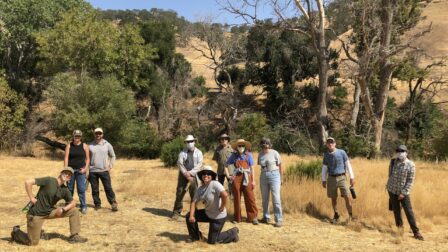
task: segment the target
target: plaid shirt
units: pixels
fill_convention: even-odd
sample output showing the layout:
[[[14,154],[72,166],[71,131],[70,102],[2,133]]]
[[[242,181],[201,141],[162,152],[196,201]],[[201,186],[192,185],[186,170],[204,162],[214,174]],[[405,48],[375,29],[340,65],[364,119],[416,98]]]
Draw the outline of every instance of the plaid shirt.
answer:
[[[409,195],[412,186],[415,178],[415,164],[411,160],[407,159],[403,162],[400,162],[396,159],[392,159],[389,168],[389,176],[387,184],[387,190],[394,194],[398,195],[401,194],[405,195]]]

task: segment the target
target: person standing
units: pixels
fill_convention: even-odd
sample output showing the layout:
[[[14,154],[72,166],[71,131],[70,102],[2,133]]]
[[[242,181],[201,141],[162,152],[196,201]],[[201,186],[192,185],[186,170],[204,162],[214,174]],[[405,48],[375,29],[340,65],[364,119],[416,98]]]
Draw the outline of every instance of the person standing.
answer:
[[[324,153],[322,171],[322,186],[327,189],[327,195],[331,200],[334,213],[334,217],[330,222],[334,224],[338,222],[340,217],[337,206],[337,198],[338,194],[337,190],[339,189],[341,195],[345,200],[347,210],[349,214],[349,219],[353,221],[352,207],[351,200],[349,196],[350,192],[346,180],[346,172],[348,172],[350,179],[350,185],[354,186],[355,182],[354,177],[354,173],[347,155],[345,151],[341,149],[337,149],[335,139],[331,137],[329,137],[326,142],[326,146],[328,151]]]
[[[192,135],[188,135],[184,141],[185,147],[179,154],[177,164],[179,169],[178,180],[176,190],[176,197],[171,218],[173,220],[177,220],[181,213],[183,209],[183,199],[188,188],[191,200],[194,196],[197,188],[196,174],[199,171],[203,164],[203,154],[199,149],[195,147],[196,139]]]
[[[221,185],[224,185],[224,180],[227,178],[225,174],[225,168],[227,164],[227,162],[231,155],[233,151],[233,150],[230,144],[229,145],[230,137],[226,134],[222,134],[219,138],[219,145],[215,150],[212,160],[216,161],[217,165],[217,172],[218,180]],[[231,185],[229,180],[227,179],[229,189],[229,193],[231,193]]]
[[[200,179],[202,184],[196,191],[190,205],[190,212],[186,214],[186,222],[189,235],[187,242],[193,242],[202,239],[202,234],[199,229],[198,222],[209,222],[209,229],[207,242],[210,244],[223,243],[238,242],[239,238],[239,229],[235,227],[224,232],[221,232],[226,220],[227,214],[226,208],[227,194],[224,188],[216,179],[216,173],[208,166],[204,166],[202,170],[197,174]],[[203,205],[205,209],[196,209],[196,205]]]
[[[27,179],[25,182],[25,186],[26,192],[32,205],[27,213],[27,233],[21,231],[19,226],[15,226],[11,234],[12,240],[18,243],[31,246],[38,245],[40,239],[42,234],[42,227],[45,220],[52,219],[69,217],[70,231],[71,235],[68,240],[71,243],[83,243],[87,241],[87,239],[79,235],[81,228],[79,211],[75,209],[75,203],[69,190],[65,185],[71,178],[75,171],[70,167],[64,167],[57,178],[51,177],[44,177],[33,179]],[[55,207],[56,203],[63,198],[66,204],[64,207]],[[39,186],[39,191],[35,197],[33,193],[33,185]]]
[[[281,201],[281,194],[280,190],[282,182],[283,174],[281,159],[280,155],[277,151],[272,149],[272,145],[269,138],[261,138],[260,145],[262,149],[259,155],[258,159],[258,163],[261,167],[260,181],[260,185],[262,197],[263,216],[262,223],[269,223],[270,219],[269,206],[269,202],[270,192],[272,195],[272,202],[274,211],[275,223],[274,227],[281,227],[283,222],[282,208]]]
[[[396,150],[397,154],[396,158],[392,159],[389,166],[389,174],[387,184],[386,186],[388,191],[390,202],[394,216],[396,225],[399,229],[403,227],[403,221],[401,217],[401,206],[402,206],[406,215],[409,224],[413,232],[415,239],[424,240],[417,226],[411,203],[410,195],[410,191],[414,182],[415,176],[415,164],[407,158],[408,151],[406,145],[400,145]]]
[[[253,156],[250,151],[252,146],[251,142],[240,139],[233,143],[231,147],[235,150],[229,158],[225,171],[227,178],[232,181],[234,200],[234,214],[235,218],[233,222],[237,223],[241,222],[241,193],[243,193],[246,208],[247,218],[247,222],[251,222],[256,226],[258,223],[257,216],[258,212],[255,200],[254,190],[255,184],[254,177],[255,177]],[[235,168],[232,175],[230,176],[228,166],[233,164]]]
[[[116,199],[115,194],[112,187],[110,173],[113,167],[116,157],[112,145],[107,141],[103,137],[103,130],[100,128],[96,128],[94,131],[95,136],[95,140],[90,143],[89,146],[91,157],[89,180],[91,184],[93,201],[95,206],[95,210],[99,210],[101,207],[101,200],[99,196],[99,179],[102,182],[106,196],[108,201],[111,206],[112,211],[118,211],[118,205]]]
[[[68,183],[68,188],[72,195],[74,195],[74,191],[75,183],[77,188],[78,196],[80,201],[81,213],[86,215],[87,211],[87,207],[85,194],[86,188],[86,183],[89,176],[89,162],[90,164],[89,146],[81,141],[82,137],[82,132],[79,130],[74,130],[72,136],[72,142],[66,146],[65,150],[64,163],[64,167],[70,166],[74,169],[74,173],[71,179]]]

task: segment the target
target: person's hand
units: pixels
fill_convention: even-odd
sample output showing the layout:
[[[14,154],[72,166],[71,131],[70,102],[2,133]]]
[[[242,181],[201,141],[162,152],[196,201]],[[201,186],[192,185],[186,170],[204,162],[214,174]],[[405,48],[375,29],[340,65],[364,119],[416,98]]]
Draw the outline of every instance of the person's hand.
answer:
[[[190,183],[191,182],[195,179],[191,176],[188,176],[187,179]]]
[[[194,216],[190,216],[189,218],[189,222],[193,223],[197,222],[196,221]]]
[[[82,174],[86,173],[86,171],[85,167],[84,167],[80,169],[79,173]]]
[[[221,205],[219,208],[219,211],[222,212],[225,210],[225,205]]]
[[[405,195],[401,194],[398,196],[398,200],[400,200],[400,201],[404,199],[405,197]]]
[[[112,168],[113,167],[108,166],[106,170],[108,172],[110,172]]]
[[[55,215],[58,217],[63,216],[61,215],[65,212],[64,211],[62,207],[60,209],[59,207],[56,211]]]
[[[355,183],[354,179],[350,179],[350,184],[352,187],[356,184]]]
[[[33,198],[30,198],[30,200],[33,204],[34,206],[36,204],[37,200],[35,197],[31,197]]]
[[[326,188],[326,181],[322,181],[322,187],[325,188]]]

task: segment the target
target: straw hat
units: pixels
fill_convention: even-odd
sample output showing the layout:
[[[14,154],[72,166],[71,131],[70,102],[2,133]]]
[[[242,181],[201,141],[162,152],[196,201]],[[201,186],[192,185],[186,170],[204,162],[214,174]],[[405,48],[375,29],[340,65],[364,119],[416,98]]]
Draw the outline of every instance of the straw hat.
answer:
[[[208,166],[206,165],[202,167],[202,168],[197,174],[200,180],[202,181],[202,175],[205,173],[211,173],[212,177],[212,180],[216,180],[216,176],[217,176],[216,172],[214,172],[211,166]]]
[[[244,144],[246,148],[246,150],[251,150],[252,146],[252,144],[248,141],[243,140],[245,139],[238,139],[237,141],[232,143],[231,145],[234,150],[237,150],[238,145]]]
[[[186,140],[185,138],[184,142],[192,141],[196,141],[197,139],[192,136],[194,135],[187,135]]]

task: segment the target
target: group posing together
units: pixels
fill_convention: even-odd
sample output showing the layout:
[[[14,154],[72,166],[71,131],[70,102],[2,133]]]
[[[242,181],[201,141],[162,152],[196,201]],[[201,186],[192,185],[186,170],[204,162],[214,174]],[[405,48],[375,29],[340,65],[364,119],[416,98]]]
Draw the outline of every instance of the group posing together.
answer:
[[[80,213],[87,214],[86,190],[89,181],[92,189],[92,194],[95,210],[101,209],[101,200],[99,196],[99,180],[102,182],[107,199],[111,206],[111,211],[118,211],[118,207],[114,192],[112,188],[111,181],[110,172],[113,167],[115,159],[115,154],[112,145],[103,138],[103,130],[99,128],[94,129],[95,140],[87,144],[82,142],[82,132],[79,130],[75,130],[72,135],[72,142],[66,146],[64,160],[64,167],[57,178],[51,177],[45,177],[25,180],[25,189],[30,201],[30,206],[27,210],[27,233],[21,231],[19,226],[15,226],[11,234],[12,240],[25,245],[37,245],[42,237],[44,240],[48,236],[43,232],[42,227],[45,220],[50,219],[68,217],[70,226],[70,236],[68,240],[71,243],[82,243],[87,241],[87,239],[79,235],[81,225],[80,222]],[[74,192],[75,183],[80,201],[80,211],[75,209],[75,202],[72,196]],[[60,207],[55,207],[56,203],[63,198],[66,204]],[[33,193],[33,185],[39,186],[39,190],[36,196]]]
[[[175,201],[171,220],[178,219],[183,209],[183,196],[188,191],[191,199],[190,210],[185,216],[189,236],[188,243],[204,239],[197,222],[208,222],[209,226],[207,242],[211,244],[239,242],[239,229],[234,227],[224,232],[222,230],[227,218],[226,204],[229,197],[233,198],[234,214],[233,224],[242,222],[241,207],[241,195],[244,196],[247,222],[258,225],[258,211],[255,201],[254,189],[255,185],[255,165],[251,151],[253,145],[242,138],[230,144],[230,138],[226,133],[219,137],[220,143],[213,155],[213,159],[217,164],[217,173],[209,166],[203,164],[203,153],[195,146],[196,138],[189,134],[185,140],[185,147],[179,154],[177,163],[179,170]],[[73,140],[66,148],[63,168],[57,178],[47,177],[25,180],[25,187],[31,206],[27,213],[27,233],[20,230],[19,226],[15,226],[11,234],[13,241],[28,245],[38,245],[39,239],[47,237],[41,228],[45,219],[69,217],[71,235],[68,240],[72,243],[87,242],[86,238],[80,236],[80,213],[87,214],[87,207],[85,193],[88,180],[92,186],[92,195],[96,211],[102,207],[99,195],[99,179],[103,184],[105,192],[113,212],[118,210],[117,203],[111,184],[110,172],[116,159],[112,145],[103,138],[103,130],[98,127],[95,131],[95,140],[88,145],[81,141],[82,132],[78,130],[73,131]],[[402,228],[401,207],[403,207],[407,218],[416,239],[423,240],[415,221],[410,199],[410,192],[415,176],[415,164],[407,158],[407,147],[401,144],[396,150],[398,155],[390,161],[388,181],[386,187],[389,193],[389,209],[393,211],[397,228]],[[337,223],[340,218],[337,205],[338,189],[345,201],[350,220],[354,220],[349,189],[345,174],[349,173],[350,187],[355,185],[355,176],[348,157],[344,150],[336,148],[335,138],[328,137],[326,144],[328,151],[324,153],[322,168],[322,185],[327,191],[327,195],[331,200],[334,213],[331,223]],[[281,158],[278,152],[273,149],[270,139],[264,137],[260,142],[261,151],[257,163],[260,167],[260,186],[262,197],[263,216],[260,222],[270,224],[269,197],[272,196],[274,215],[274,227],[282,227],[283,220],[280,188],[284,177]],[[72,197],[75,183],[80,201],[80,211],[75,210],[75,203]],[[67,203],[61,207],[54,207],[61,198]],[[40,187],[36,197],[32,191],[33,184]],[[228,184],[228,193],[223,187],[225,179]]]

